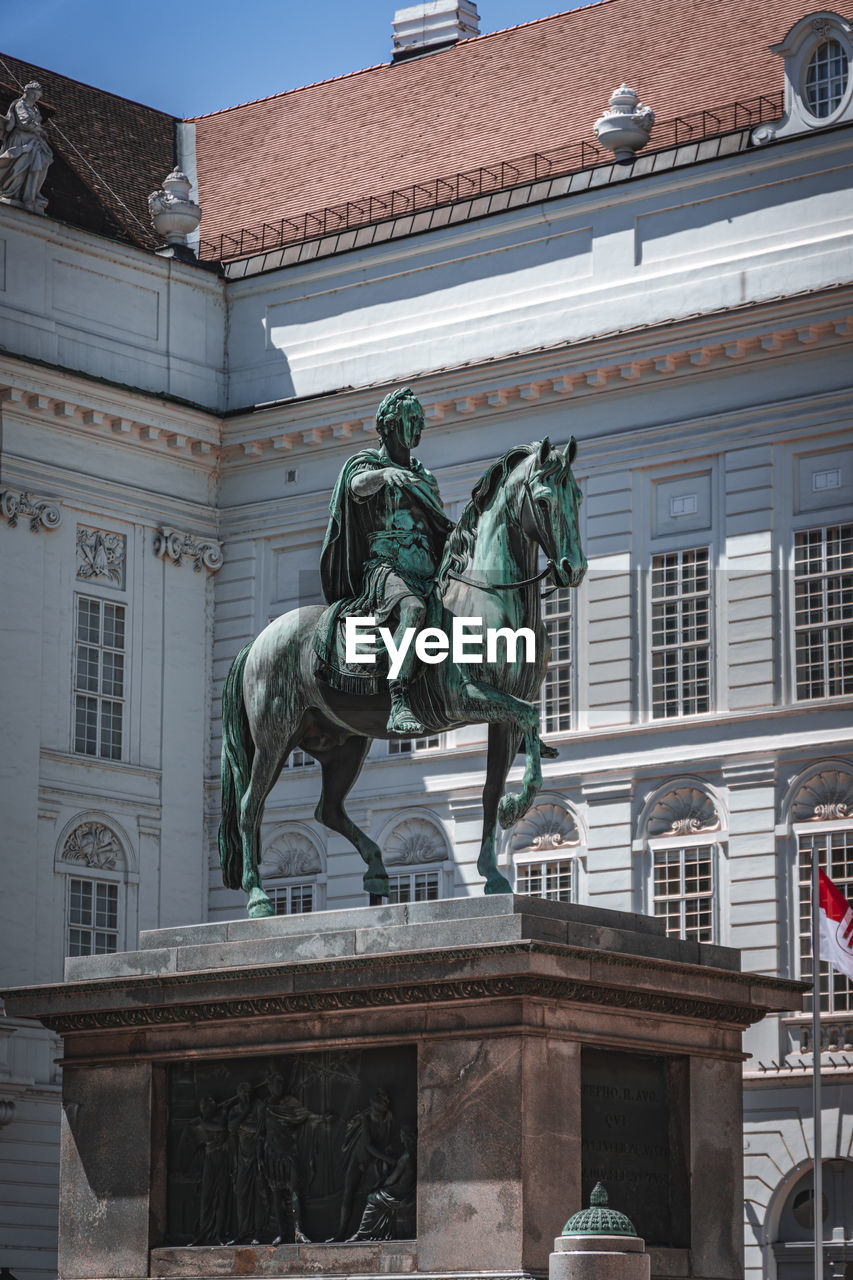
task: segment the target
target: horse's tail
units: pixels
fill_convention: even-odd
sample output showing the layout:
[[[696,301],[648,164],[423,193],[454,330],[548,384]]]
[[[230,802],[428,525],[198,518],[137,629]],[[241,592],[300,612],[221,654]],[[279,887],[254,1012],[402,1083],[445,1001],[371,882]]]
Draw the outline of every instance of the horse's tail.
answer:
[[[241,888],[243,864],[242,844],[239,827],[239,815],[240,805],[249,783],[255,750],[243,701],[242,683],[247,657],[252,646],[248,643],[234,660],[226,679],[222,696],[221,815],[218,837],[219,854],[224,885],[231,889]]]

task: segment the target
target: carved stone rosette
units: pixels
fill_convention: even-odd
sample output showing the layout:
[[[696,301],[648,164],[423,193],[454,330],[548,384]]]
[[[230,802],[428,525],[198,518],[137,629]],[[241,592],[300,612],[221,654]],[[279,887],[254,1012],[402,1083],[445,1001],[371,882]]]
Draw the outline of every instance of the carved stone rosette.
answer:
[[[204,568],[213,573],[217,572],[224,562],[222,544],[218,541],[208,538],[197,538],[192,534],[161,526],[156,532],[154,539],[154,549],[156,557],[170,560],[179,567],[185,559],[192,560],[194,572],[200,572]]]
[[[26,491],[19,493],[9,490],[3,490],[0,494],[0,512],[10,527],[16,527],[21,517],[28,518],[31,531],[38,532],[41,528],[50,531],[59,527],[62,519],[61,507],[58,502],[32,494]]]

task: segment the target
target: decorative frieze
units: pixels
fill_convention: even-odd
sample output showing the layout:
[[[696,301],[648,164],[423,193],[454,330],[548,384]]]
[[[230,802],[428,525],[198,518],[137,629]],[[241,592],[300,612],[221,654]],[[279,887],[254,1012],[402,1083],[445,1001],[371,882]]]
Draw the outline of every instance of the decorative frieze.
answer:
[[[58,528],[62,519],[61,507],[58,502],[38,496],[26,491],[18,493],[11,490],[3,490],[0,494],[0,513],[10,527],[16,528],[21,517],[28,520],[31,531],[38,532],[41,528],[49,531]]]
[[[121,588],[125,586],[126,544],[126,536],[98,529],[92,529],[78,525],[76,542],[77,552],[76,578],[87,582],[104,581]]]
[[[67,838],[63,847],[61,857],[62,861],[83,864],[91,869],[106,870],[114,870],[123,858],[122,849],[117,837],[109,827],[95,821],[87,821],[74,828]]]
[[[224,559],[221,542],[208,538],[198,538],[192,534],[161,526],[156,532],[154,540],[154,550],[157,557],[170,560],[178,567],[187,559],[192,561],[195,572],[200,573],[203,567],[213,573],[217,572],[222,566]]]

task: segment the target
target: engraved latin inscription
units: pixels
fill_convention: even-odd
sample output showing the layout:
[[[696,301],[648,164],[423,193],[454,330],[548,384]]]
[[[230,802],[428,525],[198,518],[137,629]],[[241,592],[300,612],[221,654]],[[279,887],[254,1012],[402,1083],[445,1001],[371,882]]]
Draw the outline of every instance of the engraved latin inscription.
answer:
[[[687,1195],[685,1064],[680,1060],[633,1054],[584,1049],[582,1063],[582,1191],[584,1204],[597,1180],[604,1183],[609,1193],[611,1206],[629,1215],[638,1232],[651,1245],[679,1247],[688,1246]]]

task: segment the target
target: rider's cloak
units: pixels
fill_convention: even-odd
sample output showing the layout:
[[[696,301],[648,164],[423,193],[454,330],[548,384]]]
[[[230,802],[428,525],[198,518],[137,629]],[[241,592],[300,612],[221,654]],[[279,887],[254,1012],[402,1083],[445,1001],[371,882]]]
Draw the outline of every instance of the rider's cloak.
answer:
[[[384,686],[387,660],[380,647],[375,665],[355,667],[344,664],[338,622],[348,613],[358,616],[375,615],[382,592],[382,584],[388,568],[364,570],[371,560],[370,536],[378,531],[371,525],[370,500],[359,502],[352,496],[351,485],[356,475],[365,470],[378,470],[395,465],[377,449],[365,449],[352,456],[344,465],[337,480],[330,503],[330,516],[321,556],[320,570],[323,594],[330,606],[317,622],[314,638],[314,650],[325,666],[324,677],[335,687],[344,691],[362,694],[377,693]],[[433,529],[439,559],[447,533],[453,526],[442,508],[437,481],[416,459],[412,459],[410,491],[416,503],[425,513]]]
[[[353,599],[361,595],[364,566],[370,557],[369,536],[374,530],[366,527],[364,504],[356,501],[351,492],[351,484],[356,475],[365,470],[379,470],[393,464],[376,449],[365,449],[350,457],[341,470],[330,501],[330,517],[322,550],[320,567],[322,590],[327,603],[332,604],[345,599]],[[440,547],[452,524],[443,510],[435,477],[414,457],[409,468],[412,474],[411,488],[418,503],[441,536],[437,541]]]

